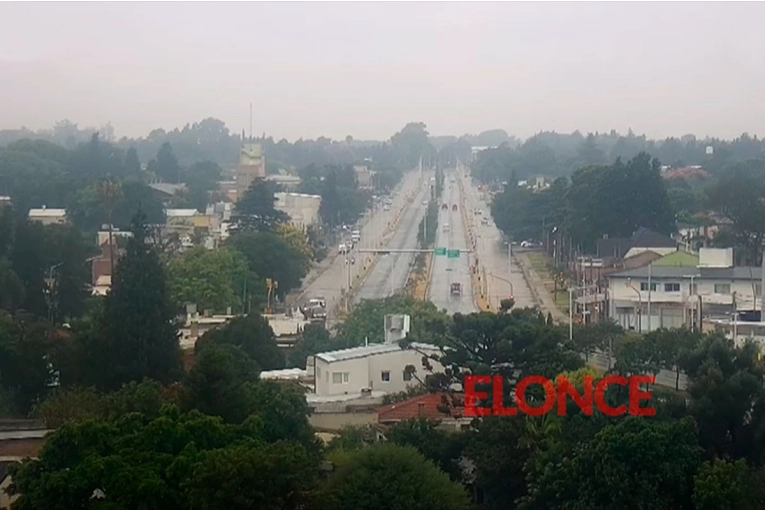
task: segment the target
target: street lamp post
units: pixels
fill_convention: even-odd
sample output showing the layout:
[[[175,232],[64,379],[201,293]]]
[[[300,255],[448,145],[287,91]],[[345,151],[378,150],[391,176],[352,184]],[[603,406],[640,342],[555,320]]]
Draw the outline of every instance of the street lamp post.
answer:
[[[570,286],[569,291],[569,340],[572,341],[573,339],[573,298],[574,288]]]
[[[695,278],[701,276],[697,274],[695,275],[684,275],[684,278],[690,278],[689,291],[689,298],[694,295],[698,294],[695,289],[694,282]],[[694,331],[698,328],[696,322],[697,322],[696,317],[694,317],[694,311],[692,308],[691,313],[691,330]],[[698,311],[697,314],[701,314]],[[697,318],[700,320],[700,317]]]
[[[638,304],[638,312],[637,316],[638,324],[638,332],[642,334],[642,296],[641,292],[636,289],[632,284],[632,280],[628,278],[627,282],[627,286],[637,293],[639,301]]]

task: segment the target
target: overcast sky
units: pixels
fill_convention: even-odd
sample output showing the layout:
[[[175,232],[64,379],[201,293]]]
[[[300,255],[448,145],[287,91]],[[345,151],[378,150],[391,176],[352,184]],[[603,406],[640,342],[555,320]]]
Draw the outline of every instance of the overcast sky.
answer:
[[[687,134],[734,137],[744,132],[765,136],[765,5],[759,3],[208,3],[0,3],[0,128],[46,128],[64,117],[87,127],[112,122],[118,136],[143,136],[155,127],[173,128],[211,116],[223,119],[234,132],[249,126],[249,102],[254,104],[254,132],[291,139],[321,136],[385,139],[409,121],[424,121],[432,134],[465,134],[499,127],[524,138],[540,130],[633,131],[655,137]]]

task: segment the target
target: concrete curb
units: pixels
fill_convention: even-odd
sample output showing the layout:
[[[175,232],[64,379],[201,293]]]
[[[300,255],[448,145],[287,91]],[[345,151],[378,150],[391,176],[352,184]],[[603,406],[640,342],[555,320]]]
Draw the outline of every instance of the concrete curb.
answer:
[[[540,278],[533,276],[537,273],[531,266],[527,254],[517,256],[516,260],[521,268],[523,276],[526,281],[527,285],[531,292],[537,307],[544,312],[551,313],[555,321],[562,324],[568,324],[569,319],[557,306],[552,296],[548,292]],[[541,295],[540,286],[544,292],[547,296],[547,300]],[[545,302],[549,299],[550,305]]]
[[[478,311],[492,311],[491,306],[487,298],[483,287],[486,283],[485,278],[485,268],[481,263],[474,274],[471,270],[471,284],[474,303]],[[462,176],[458,176],[457,181],[462,201],[461,206],[461,213],[463,220],[463,224],[465,227],[465,235],[468,247],[475,255],[476,251],[476,242],[471,219],[467,213],[465,204],[466,200],[465,189]],[[480,273],[484,274],[482,282]]]

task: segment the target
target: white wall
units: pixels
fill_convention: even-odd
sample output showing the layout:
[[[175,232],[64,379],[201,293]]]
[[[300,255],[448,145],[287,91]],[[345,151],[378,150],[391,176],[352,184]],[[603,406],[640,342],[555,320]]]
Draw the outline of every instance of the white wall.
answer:
[[[274,194],[278,201],[274,204],[276,209],[289,215],[293,225],[303,228],[319,223],[319,211],[321,203],[321,197],[317,195],[309,195],[279,192]]]
[[[691,278],[652,278],[652,283],[657,286],[651,293],[651,302],[682,303],[686,302],[694,295],[701,295],[703,303],[725,305],[732,305],[733,299],[732,294],[736,291],[736,299],[740,309],[747,305],[752,306],[754,302],[754,295],[751,281],[747,280],[704,279],[698,278],[694,279],[695,292],[691,292]],[[609,296],[614,301],[631,301],[638,302],[638,295],[633,289],[628,287],[626,278],[618,278],[610,277],[609,282]],[[648,290],[641,291],[641,282],[648,285],[648,278],[632,278],[632,287],[640,291],[643,303],[648,301]],[[666,291],[665,284],[679,284],[679,292]],[[760,303],[760,282],[754,282],[754,290],[757,294],[757,303]],[[689,275],[694,272],[694,268],[688,268]],[[730,291],[726,292],[725,284],[730,286]]]
[[[625,255],[624,258],[629,258],[645,252],[650,251],[663,256],[676,252],[678,248],[667,248],[669,247],[661,248],[652,248],[640,247],[631,248]]]
[[[422,366],[422,353],[409,349],[402,349],[393,352],[371,355],[366,357],[339,361],[329,363],[319,358],[315,358],[316,368],[316,394],[322,396],[352,394],[360,394],[362,389],[369,388],[375,391],[384,391],[388,393],[395,393],[403,391],[409,386],[419,384],[414,376],[410,381],[404,381],[404,370],[407,365],[413,365],[416,371],[415,375],[423,381],[428,374]],[[333,383],[333,373],[348,373],[347,382]],[[382,371],[390,371],[390,381],[386,382],[382,380]],[[435,372],[443,371],[441,365],[431,360]],[[429,354],[439,354],[439,351],[430,351]]]
[[[678,327],[690,323],[692,310],[696,309],[699,295],[703,305],[712,305],[733,306],[733,292],[736,292],[737,309],[746,309],[759,308],[761,301],[760,283],[754,282],[754,289],[757,295],[756,304],[751,280],[694,279],[695,290],[691,288],[691,278],[652,278],[652,283],[657,286],[651,292],[651,320],[648,319],[648,290],[641,291],[640,296],[631,288],[627,287],[627,279],[610,277],[609,281],[610,315],[616,322],[627,328],[640,329],[645,332],[663,327],[668,328]],[[648,284],[648,278],[633,278],[631,283],[633,288],[641,290],[641,283]],[[664,284],[679,284],[679,292],[667,291]],[[643,312],[640,318],[637,313],[641,299]],[[689,268],[689,273],[693,273],[693,268]]]

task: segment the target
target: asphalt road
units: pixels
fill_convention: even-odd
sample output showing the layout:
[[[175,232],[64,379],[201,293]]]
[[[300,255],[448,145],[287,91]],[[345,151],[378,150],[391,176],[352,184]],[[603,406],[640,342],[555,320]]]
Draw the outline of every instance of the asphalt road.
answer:
[[[335,246],[329,256],[334,258],[331,263],[313,282],[303,289],[297,303],[302,304],[312,297],[323,296],[327,303],[327,327],[331,326],[335,322],[343,301],[343,297],[350,281],[352,288],[357,288],[361,282],[360,277],[368,255],[357,252],[359,248],[370,248],[384,241],[387,227],[394,219],[398,211],[402,211],[409,205],[406,199],[407,194],[416,188],[419,178],[419,172],[413,171],[405,174],[401,182],[392,193],[393,204],[388,211],[384,211],[382,204],[367,213],[365,219],[361,220],[365,224],[360,228],[361,240],[348,257],[356,263],[348,265],[345,256],[337,254],[337,247]]]
[[[469,213],[474,215],[474,223],[476,231],[476,248],[479,265],[485,267],[487,278],[489,303],[493,309],[498,309],[501,300],[513,295],[517,308],[534,307],[533,296],[520,268],[513,259],[508,267],[508,246],[504,244],[500,230],[496,227],[490,212],[490,203],[484,200],[483,193],[479,191],[476,184],[469,178],[465,178],[463,182],[463,188],[467,193],[465,201]],[[489,219],[487,226],[481,223],[481,217]],[[474,214],[476,208],[483,212],[480,216]]]
[[[365,299],[381,299],[395,294],[404,289],[410,271],[416,254],[412,253],[392,254],[381,255],[373,269],[362,283],[353,300],[356,304]],[[413,192],[414,196],[402,214],[399,225],[385,243],[384,247],[392,249],[416,249],[418,228],[427,210],[427,206],[422,203],[427,200],[432,172],[424,172],[421,186]]]
[[[440,309],[445,309],[450,315],[456,313],[469,314],[477,311],[474,299],[470,274],[470,262],[473,258],[471,254],[461,253],[459,258],[453,259],[446,256],[435,256],[431,276],[429,292],[429,299]],[[439,208],[438,231],[436,235],[436,247],[445,248],[449,250],[468,250],[465,227],[463,223],[461,194],[457,183],[451,180],[457,178],[454,169],[444,171],[444,187]],[[452,283],[459,283],[461,287],[461,296],[451,296],[451,287]],[[449,207],[445,209],[440,208],[443,203]],[[458,210],[453,210],[454,205],[458,205]],[[448,223],[448,231],[443,230]]]

